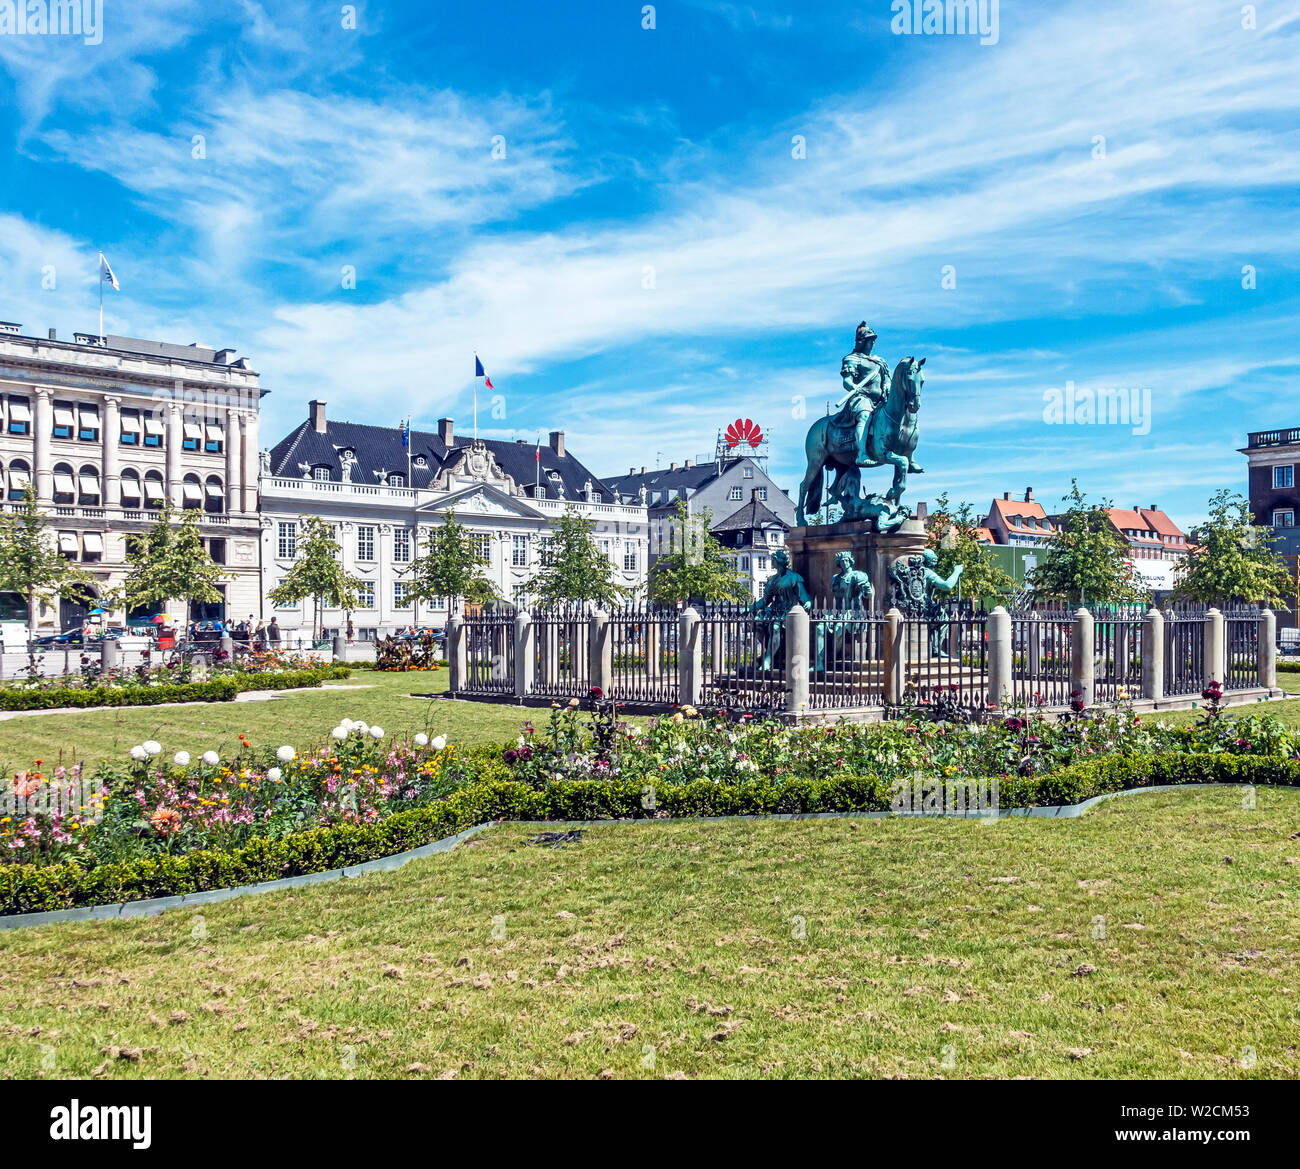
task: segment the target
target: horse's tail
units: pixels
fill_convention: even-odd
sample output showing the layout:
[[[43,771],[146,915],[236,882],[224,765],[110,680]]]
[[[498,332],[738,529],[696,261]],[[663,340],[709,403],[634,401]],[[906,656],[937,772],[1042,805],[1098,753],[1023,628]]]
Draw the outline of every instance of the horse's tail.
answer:
[[[825,420],[819,418],[809,429],[805,445],[809,471],[805,477],[797,511],[797,521],[802,524],[806,524],[808,514],[814,514],[820,509],[824,482],[825,438]],[[814,474],[812,470],[814,461],[817,468]]]

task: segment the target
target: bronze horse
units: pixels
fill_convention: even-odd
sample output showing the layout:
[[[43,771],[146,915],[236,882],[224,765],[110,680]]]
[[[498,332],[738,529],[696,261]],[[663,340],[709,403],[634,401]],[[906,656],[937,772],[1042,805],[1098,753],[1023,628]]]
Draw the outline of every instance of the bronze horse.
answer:
[[[799,493],[796,524],[806,525],[809,512],[814,514],[821,508],[825,469],[830,466],[838,472],[827,496],[848,510],[847,489],[854,495],[860,490],[858,466],[893,465],[893,482],[885,498],[897,503],[903,494],[908,473],[920,473],[924,470],[913,459],[918,437],[916,418],[919,408],[925,358],[906,357],[895,366],[886,400],[875,408],[870,418],[866,437],[869,461],[859,465],[855,460],[857,452],[852,426],[840,424],[838,414],[818,418],[810,427],[806,440],[807,470]]]

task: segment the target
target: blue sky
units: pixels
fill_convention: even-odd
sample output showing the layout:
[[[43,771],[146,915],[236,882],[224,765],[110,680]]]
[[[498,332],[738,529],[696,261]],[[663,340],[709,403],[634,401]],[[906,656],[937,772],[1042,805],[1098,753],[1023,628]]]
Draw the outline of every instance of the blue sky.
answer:
[[[602,475],[702,455],[735,416],[754,417],[772,435],[772,471],[795,489],[807,424],[839,395],[838,366],[864,316],[891,366],[908,353],[929,359],[914,502],[944,491],[984,507],[994,494],[1030,487],[1050,506],[1076,475],[1087,494],[1126,506],[1157,503],[1188,526],[1220,485],[1244,490],[1244,432],[1300,424],[1297,253],[1300,223],[1300,5],[1262,2],[1250,29],[1240,2],[1000,3],[996,45],[972,36],[893,35],[889,0],[797,4],[676,0],[655,5],[655,28],[645,30],[640,2],[358,3],[355,29],[345,28],[340,3],[103,0],[103,42],[0,34],[0,316],[34,332],[95,330],[96,248],[105,249],[123,285],[106,299],[107,331],[235,348],[263,373],[268,444],[302,418],[309,397],[326,398],[331,416],[384,423],[452,415],[468,431],[476,348],[502,397],[496,413],[480,400],[480,430],[501,437],[564,428],[571,449]],[[1045,424],[1044,393],[1065,385],[1149,391],[1150,428]]]

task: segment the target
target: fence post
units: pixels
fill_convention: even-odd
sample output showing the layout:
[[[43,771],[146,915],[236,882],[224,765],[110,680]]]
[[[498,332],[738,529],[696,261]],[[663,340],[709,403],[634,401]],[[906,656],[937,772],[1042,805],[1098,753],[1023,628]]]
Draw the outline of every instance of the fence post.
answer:
[[[786,708],[789,713],[797,713],[807,708],[809,698],[810,646],[810,623],[808,611],[801,604],[795,604],[785,616],[785,662]]]
[[[902,640],[903,616],[899,608],[893,607],[885,613],[885,621],[883,655],[884,691],[886,704],[897,704],[901,702],[904,690],[903,681],[903,654]]]
[[[679,616],[679,653],[678,657],[679,687],[678,701],[680,705],[696,705],[702,700],[703,648],[701,636],[702,625],[699,613],[693,607],[689,607]]]
[[[601,609],[595,609],[590,613],[588,627],[589,682],[591,687],[599,687],[603,695],[608,696],[612,687],[612,650],[609,614]]]
[[[1222,684],[1226,683],[1225,664],[1225,628],[1223,612],[1212,606],[1205,616],[1205,685],[1215,682]]]
[[[640,625],[642,636],[642,643],[646,672],[649,678],[658,677],[663,670],[660,655],[660,629],[656,610],[647,607]]]
[[[466,687],[467,675],[466,626],[462,615],[451,615],[446,622],[446,632],[449,673],[449,693],[453,694],[462,691]]]
[[[101,641],[101,673],[106,676],[119,666],[119,654],[120,648],[118,642],[113,638],[105,636]]]
[[[1144,618],[1141,651],[1141,694],[1144,699],[1158,700],[1164,698],[1165,626],[1164,618],[1156,607],[1152,606]]]
[[[1092,706],[1095,696],[1094,618],[1087,609],[1081,607],[1075,614],[1072,635],[1071,672],[1071,690],[1079,692],[1084,707]]]
[[[1270,690],[1276,687],[1276,617],[1271,609],[1265,608],[1260,612],[1258,636],[1257,659],[1259,685]]]
[[[989,614],[987,622],[988,643],[987,650],[988,687],[987,701],[1001,707],[1014,695],[1014,652],[1011,615],[1005,607],[999,604]]]
[[[347,650],[347,643],[346,636],[341,633],[334,636],[332,643],[332,656],[334,661],[339,662],[346,660]],[[222,648],[226,649],[226,639],[223,638],[221,644]]]
[[[533,688],[535,663],[534,650],[534,632],[531,613],[526,610],[520,610],[515,617],[514,676],[514,692],[516,697],[521,699],[530,694]]]

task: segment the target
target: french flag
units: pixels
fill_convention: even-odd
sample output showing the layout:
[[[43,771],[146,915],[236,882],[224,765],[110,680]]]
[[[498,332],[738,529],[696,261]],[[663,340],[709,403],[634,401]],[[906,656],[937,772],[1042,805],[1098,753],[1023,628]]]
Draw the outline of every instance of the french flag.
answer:
[[[484,378],[485,387],[490,390],[494,388],[490,380],[487,376],[481,361],[476,354],[475,359],[475,378],[480,377]]]

